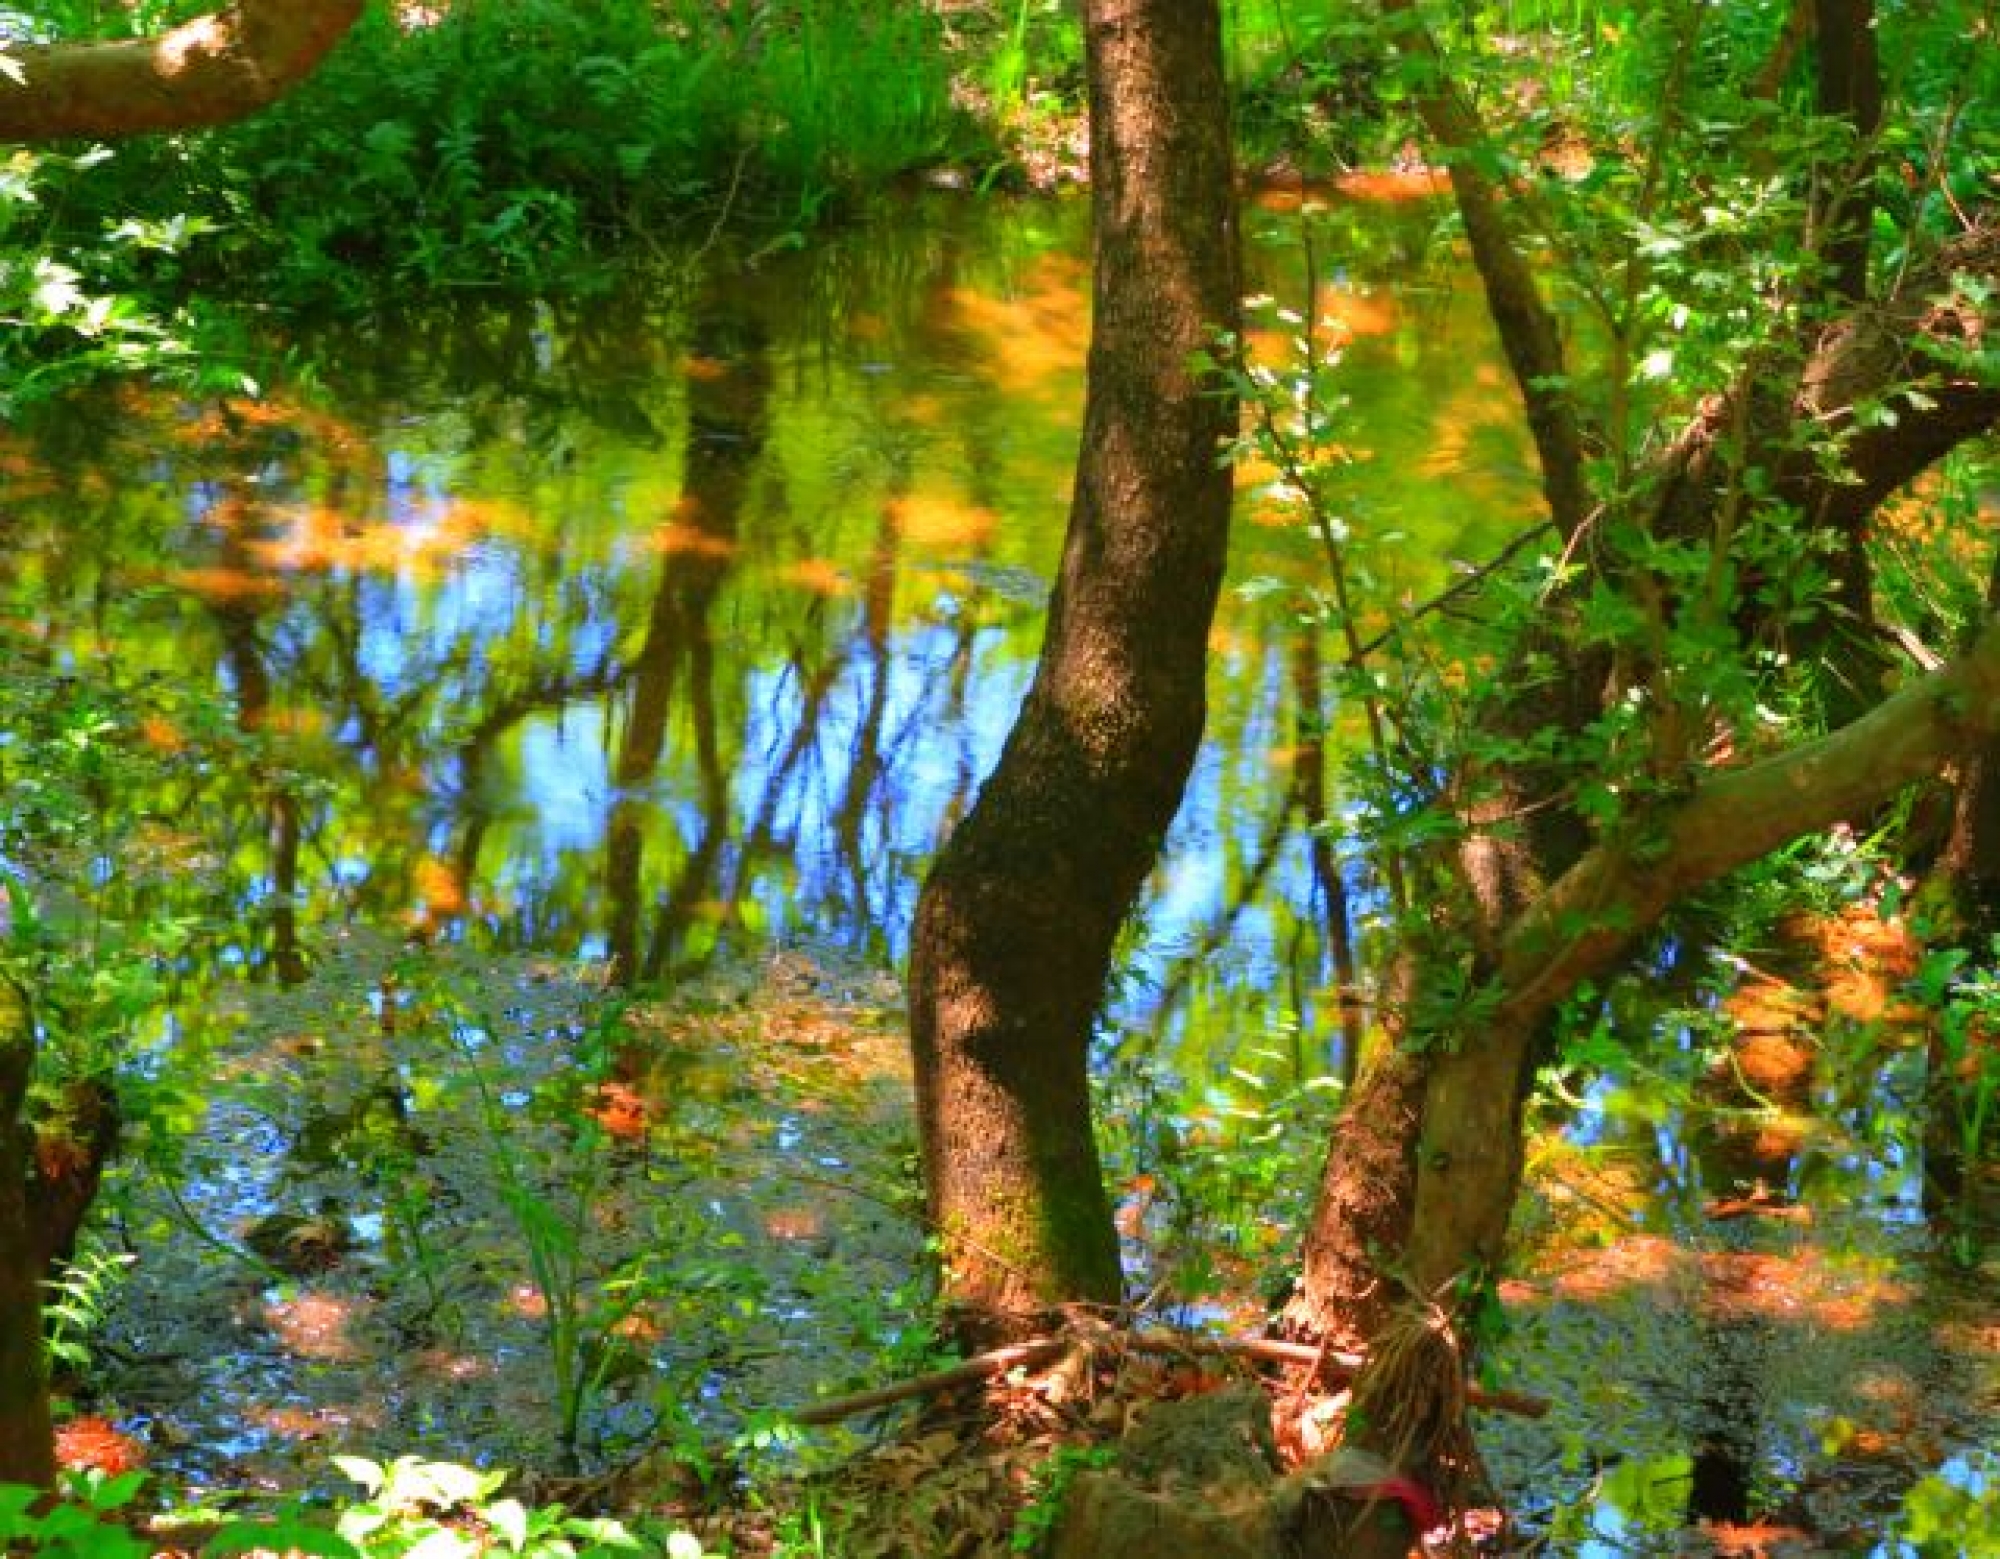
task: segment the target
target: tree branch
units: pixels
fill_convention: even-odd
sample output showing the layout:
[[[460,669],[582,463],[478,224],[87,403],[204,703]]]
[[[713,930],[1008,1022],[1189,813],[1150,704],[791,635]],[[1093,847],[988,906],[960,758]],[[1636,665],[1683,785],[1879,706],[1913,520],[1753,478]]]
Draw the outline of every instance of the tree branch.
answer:
[[[1715,400],[1687,427],[1661,460],[1658,529],[1667,534],[1696,534],[1709,523],[1718,495],[1731,481],[1733,460],[1763,468],[1775,477],[1775,499],[1798,510],[1809,523],[1844,529],[1860,524],[1880,502],[1958,444],[1991,428],[2000,417],[2000,384],[1964,366],[1965,355],[2000,333],[2000,301],[1978,306],[1953,294],[1953,279],[1962,275],[2000,286],[2000,219],[1987,210],[1969,229],[1905,276],[1887,300],[1856,308],[1820,333],[1791,388],[1780,387],[1769,375],[1752,376]],[[1750,435],[1744,451],[1722,434],[1747,415]],[[1827,439],[1844,439],[1839,462],[1822,458]],[[1810,427],[1820,435],[1803,449],[1797,430]],[[1889,415],[1870,417],[1871,407]]]
[[[0,141],[33,142],[73,138],[109,139],[212,126],[242,118],[275,102],[314,70],[361,14],[364,0],[236,0],[153,38],[8,48],[4,55],[10,69],[0,72]]]
[[[1587,853],[1544,893],[1505,944],[1496,984],[1509,1021],[1528,1021],[1613,964],[1644,931],[1685,895],[1799,837],[1871,810],[1899,790],[2000,731],[2000,615],[1989,620],[1970,651],[1942,669],[1911,684],[1837,731],[1744,768],[1720,771],[1697,787],[1686,801],[1645,835],[1601,844]]]
[[[1413,0],[1381,0],[1381,11],[1400,26],[1399,44],[1423,62],[1426,79],[1414,103],[1427,132],[1445,154],[1454,195],[1501,345],[1519,389],[1537,450],[1551,516],[1566,539],[1578,534],[1590,509],[1584,474],[1584,436],[1569,385],[1560,334],[1502,209],[1501,191],[1477,163],[1489,139],[1474,109],[1459,93],[1431,36],[1414,11]]]

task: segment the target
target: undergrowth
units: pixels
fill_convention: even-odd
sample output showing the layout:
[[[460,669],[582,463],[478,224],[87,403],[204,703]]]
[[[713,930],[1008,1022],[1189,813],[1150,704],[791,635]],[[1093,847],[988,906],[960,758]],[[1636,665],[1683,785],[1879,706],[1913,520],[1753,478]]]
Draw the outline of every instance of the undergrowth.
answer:
[[[845,0],[787,0],[753,9],[682,0],[458,0],[445,6],[374,4],[320,70],[276,107],[223,130],[125,143],[65,205],[65,220],[79,228],[128,219],[195,222],[212,231],[193,281],[255,291],[267,302],[328,313],[360,309],[391,295],[500,287],[525,292],[577,291],[600,273],[602,256],[619,249],[695,250],[728,219],[783,229],[805,225],[912,170],[946,159],[975,161],[993,153],[951,95],[956,54],[929,9]]]

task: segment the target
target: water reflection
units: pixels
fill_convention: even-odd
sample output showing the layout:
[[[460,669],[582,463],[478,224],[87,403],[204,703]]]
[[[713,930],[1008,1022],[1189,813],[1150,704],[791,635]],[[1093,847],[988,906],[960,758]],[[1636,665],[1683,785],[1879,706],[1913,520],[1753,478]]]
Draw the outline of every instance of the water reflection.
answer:
[[[296,981],[334,925],[396,922],[410,934],[607,960],[618,978],[656,980],[699,967],[727,942],[810,939],[899,959],[923,863],[992,760],[1025,685],[1065,513],[1087,326],[1080,206],[943,205],[747,272],[725,261],[709,283],[672,278],[607,306],[428,319],[370,341],[313,342],[316,389],[197,409],[132,396],[8,446],[7,532],[17,557],[8,610],[60,638],[88,628],[123,663],[225,691],[256,756],[231,866],[250,915],[241,952],[249,969]],[[1150,968],[1119,1014],[1200,1058],[1255,1007],[1296,1009],[1302,1032],[1353,1030],[1334,992],[1355,986],[1344,877],[1322,828],[1329,815],[1325,669],[1283,608],[1231,602],[1218,629],[1212,739],[1143,916]],[[1530,490],[1505,396],[1484,390],[1484,331],[1472,305],[1412,262],[1426,230],[1401,213],[1350,244],[1351,269],[1320,301],[1348,336],[1354,447],[1372,454],[1374,503],[1399,508],[1412,590],[1519,510]],[[1286,532],[1244,524],[1235,575],[1311,579],[1311,554]]]

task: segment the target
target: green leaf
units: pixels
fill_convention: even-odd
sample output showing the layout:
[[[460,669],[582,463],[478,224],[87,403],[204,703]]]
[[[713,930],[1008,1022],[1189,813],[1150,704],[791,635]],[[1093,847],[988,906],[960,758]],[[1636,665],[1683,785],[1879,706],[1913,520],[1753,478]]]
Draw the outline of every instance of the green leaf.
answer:
[[[225,1524],[201,1549],[204,1559],[223,1559],[232,1555],[260,1552],[302,1553],[318,1559],[363,1559],[362,1550],[338,1534],[293,1517],[283,1517],[267,1522],[236,1520]]]
[[[0,1483],[0,1541],[34,1530],[37,1524],[27,1513],[42,1496],[41,1491],[25,1485]]]
[[[145,1485],[148,1475],[142,1470],[134,1470],[106,1479],[89,1489],[88,1500],[93,1509],[100,1511],[115,1510],[129,1503]]]

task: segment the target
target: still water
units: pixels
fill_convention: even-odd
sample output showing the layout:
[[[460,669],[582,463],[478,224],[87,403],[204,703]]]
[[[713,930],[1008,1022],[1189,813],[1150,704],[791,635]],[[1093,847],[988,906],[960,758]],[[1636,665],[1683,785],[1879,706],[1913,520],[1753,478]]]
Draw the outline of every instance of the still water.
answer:
[[[132,401],[13,446],[6,504],[13,612],[37,620],[49,655],[226,691],[265,746],[267,828],[244,828],[227,865],[256,909],[231,955],[252,971],[309,967],[329,924],[406,922],[428,936],[609,963],[622,975],[660,981],[697,967],[730,939],[771,946],[801,939],[897,961],[926,859],[995,756],[1029,676],[1066,513],[1088,316],[1082,204],[929,204],[801,253],[729,260],[579,309],[460,313],[297,347],[306,375],[277,377],[259,400]],[[1227,601],[1216,634],[1212,737],[1141,917],[1140,964],[1173,985],[1172,1011],[1133,993],[1122,1014],[1210,1050],[1234,1021],[1256,1028],[1274,994],[1314,1027],[1329,971],[1298,814],[1300,740],[1320,741],[1324,671],[1299,653],[1301,595],[1320,579],[1309,539],[1263,523],[1252,498],[1238,531],[1234,581],[1278,580],[1278,593]],[[1418,592],[1486,549],[1531,502],[1524,447],[1472,291],[1423,257],[1436,210],[1420,206],[1353,221],[1321,300],[1347,350],[1348,443],[1376,478],[1364,494],[1407,537],[1376,564]],[[1296,289],[1280,215],[1252,243],[1273,290]],[[1197,947],[1215,954],[1174,979],[1175,958]]]

